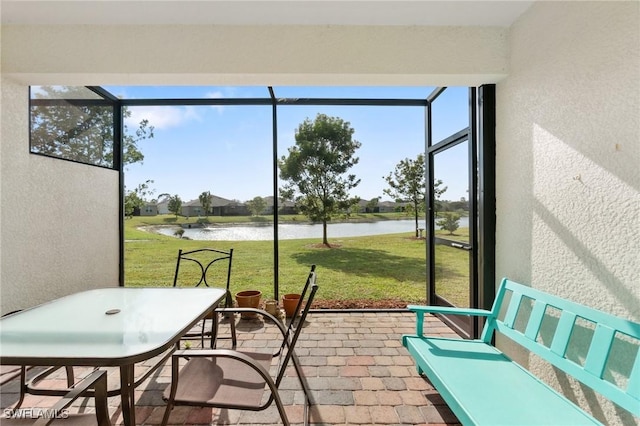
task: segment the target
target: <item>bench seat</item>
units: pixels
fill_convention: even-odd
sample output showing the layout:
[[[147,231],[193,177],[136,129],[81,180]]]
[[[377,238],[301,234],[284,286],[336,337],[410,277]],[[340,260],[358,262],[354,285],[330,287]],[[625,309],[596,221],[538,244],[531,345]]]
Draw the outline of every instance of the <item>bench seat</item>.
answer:
[[[504,278],[499,288],[491,310],[434,306],[408,306],[416,315],[416,335],[404,335],[401,341],[415,361],[419,373],[427,376],[453,412],[464,425],[578,425],[599,424],[605,420],[593,416],[511,359],[492,344],[497,334],[526,351],[539,357],[555,368],[556,373],[566,374],[636,417],[640,417],[640,324],[528,287]],[[481,339],[472,340],[425,336],[424,317],[430,314],[445,314],[481,317],[485,319]]]
[[[463,424],[494,425],[592,425],[601,423],[578,408],[571,402],[520,366],[494,347],[479,340],[472,340],[437,338],[421,338],[407,336],[404,343],[420,368],[440,392],[445,401]]]

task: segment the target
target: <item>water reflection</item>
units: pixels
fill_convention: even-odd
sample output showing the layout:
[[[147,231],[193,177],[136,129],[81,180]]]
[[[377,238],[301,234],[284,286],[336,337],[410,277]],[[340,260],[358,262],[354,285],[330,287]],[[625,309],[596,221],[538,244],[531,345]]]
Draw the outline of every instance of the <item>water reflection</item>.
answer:
[[[211,225],[207,228],[200,228],[184,229],[183,236],[195,240],[222,240],[227,241],[274,240],[274,230],[271,224],[266,225],[233,225],[217,226]],[[328,223],[328,234],[329,238],[352,237],[399,233],[407,233],[413,235],[415,231],[414,219],[394,220],[365,223]],[[278,224],[278,236],[279,240],[314,238],[322,238],[322,224],[290,224]],[[177,227],[164,227],[156,229],[156,232],[164,235],[173,236]],[[460,227],[468,227],[468,217],[463,217],[460,221]],[[421,221],[421,227],[425,227]]]

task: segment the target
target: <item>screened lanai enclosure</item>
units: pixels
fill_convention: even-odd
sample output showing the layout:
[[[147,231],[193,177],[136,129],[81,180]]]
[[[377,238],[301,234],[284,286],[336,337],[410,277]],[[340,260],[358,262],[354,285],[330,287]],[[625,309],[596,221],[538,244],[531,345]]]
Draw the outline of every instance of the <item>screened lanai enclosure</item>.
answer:
[[[317,264],[324,283],[317,302],[322,309],[398,309],[411,302],[468,307],[489,307],[494,295],[495,173],[495,104],[494,85],[478,87],[247,87],[31,86],[30,91],[30,153],[112,170],[120,175],[120,286],[172,286],[178,251],[209,247],[234,251],[231,284],[232,292],[255,288],[276,301],[284,294],[296,292],[296,286],[310,264]],[[457,318],[448,321],[461,335],[476,336],[479,325]]]

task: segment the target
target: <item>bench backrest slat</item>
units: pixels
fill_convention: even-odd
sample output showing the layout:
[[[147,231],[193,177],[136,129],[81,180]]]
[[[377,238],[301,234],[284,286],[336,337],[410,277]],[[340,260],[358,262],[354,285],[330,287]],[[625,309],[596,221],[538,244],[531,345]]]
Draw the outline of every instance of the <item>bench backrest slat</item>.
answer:
[[[491,344],[497,326],[497,322],[496,320],[499,316],[507,292],[505,279],[504,279],[496,294],[491,311],[492,312],[491,316],[487,317],[483,330],[481,334],[481,340],[487,343]]]
[[[585,362],[585,370],[598,377],[602,377],[604,373],[607,361],[615,336],[615,330],[605,325],[598,324],[592,340],[591,347]]]
[[[630,321],[521,285],[505,278],[501,284],[492,309],[493,315],[487,319],[482,336],[483,340],[489,342],[496,331],[518,343],[558,368],[572,376],[635,415],[640,417],[640,324]]]
[[[528,339],[532,340],[536,339],[541,328],[545,313],[548,305],[546,303],[536,300],[528,323],[525,331],[525,335]]]
[[[640,350],[636,356],[634,365],[632,371],[631,376],[628,383],[628,392],[631,396],[636,398],[636,399],[640,400]]]
[[[573,312],[563,311],[556,329],[551,347],[552,352],[560,357],[564,357],[568,346],[575,322],[577,316]]]
[[[515,325],[516,319],[522,300],[523,295],[521,292],[513,291],[503,323],[509,328],[513,328]]]

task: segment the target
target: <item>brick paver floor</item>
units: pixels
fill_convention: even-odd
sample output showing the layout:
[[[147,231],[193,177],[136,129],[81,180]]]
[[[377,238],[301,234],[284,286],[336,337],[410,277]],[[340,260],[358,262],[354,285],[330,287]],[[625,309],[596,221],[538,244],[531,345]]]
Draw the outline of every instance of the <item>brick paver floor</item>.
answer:
[[[401,343],[401,334],[414,332],[415,315],[409,313],[397,312],[370,312],[312,313],[308,317],[296,349],[312,394],[314,404],[311,411],[311,424],[332,425],[456,425],[458,421],[429,382],[417,374],[413,361]],[[191,425],[263,425],[280,424],[279,416],[273,403],[268,409],[258,412],[205,408],[175,407],[170,418],[170,424]],[[161,395],[170,383],[170,369],[167,364],[155,371],[136,391],[136,420],[139,425],[159,425],[166,407]],[[265,324],[260,320],[238,319],[240,347],[267,350],[275,345],[279,334],[274,326]],[[294,370],[290,367],[281,385],[281,395],[291,424],[301,424],[303,415],[303,392]],[[17,399],[18,384],[15,380],[0,387],[1,404],[2,410],[13,405]],[[454,336],[453,332],[438,319],[429,316],[425,330],[430,335]],[[47,407],[52,405],[52,397],[27,395],[23,407]],[[109,398],[112,423],[122,425],[119,396]],[[52,375],[42,386],[64,386],[64,369]],[[91,410],[92,400],[81,398],[73,410]],[[109,372],[109,386],[115,386],[119,383],[118,371]],[[150,364],[136,366],[136,374],[142,373]],[[81,377],[87,371],[76,367],[76,376]],[[227,341],[220,341],[220,347],[227,345]]]

